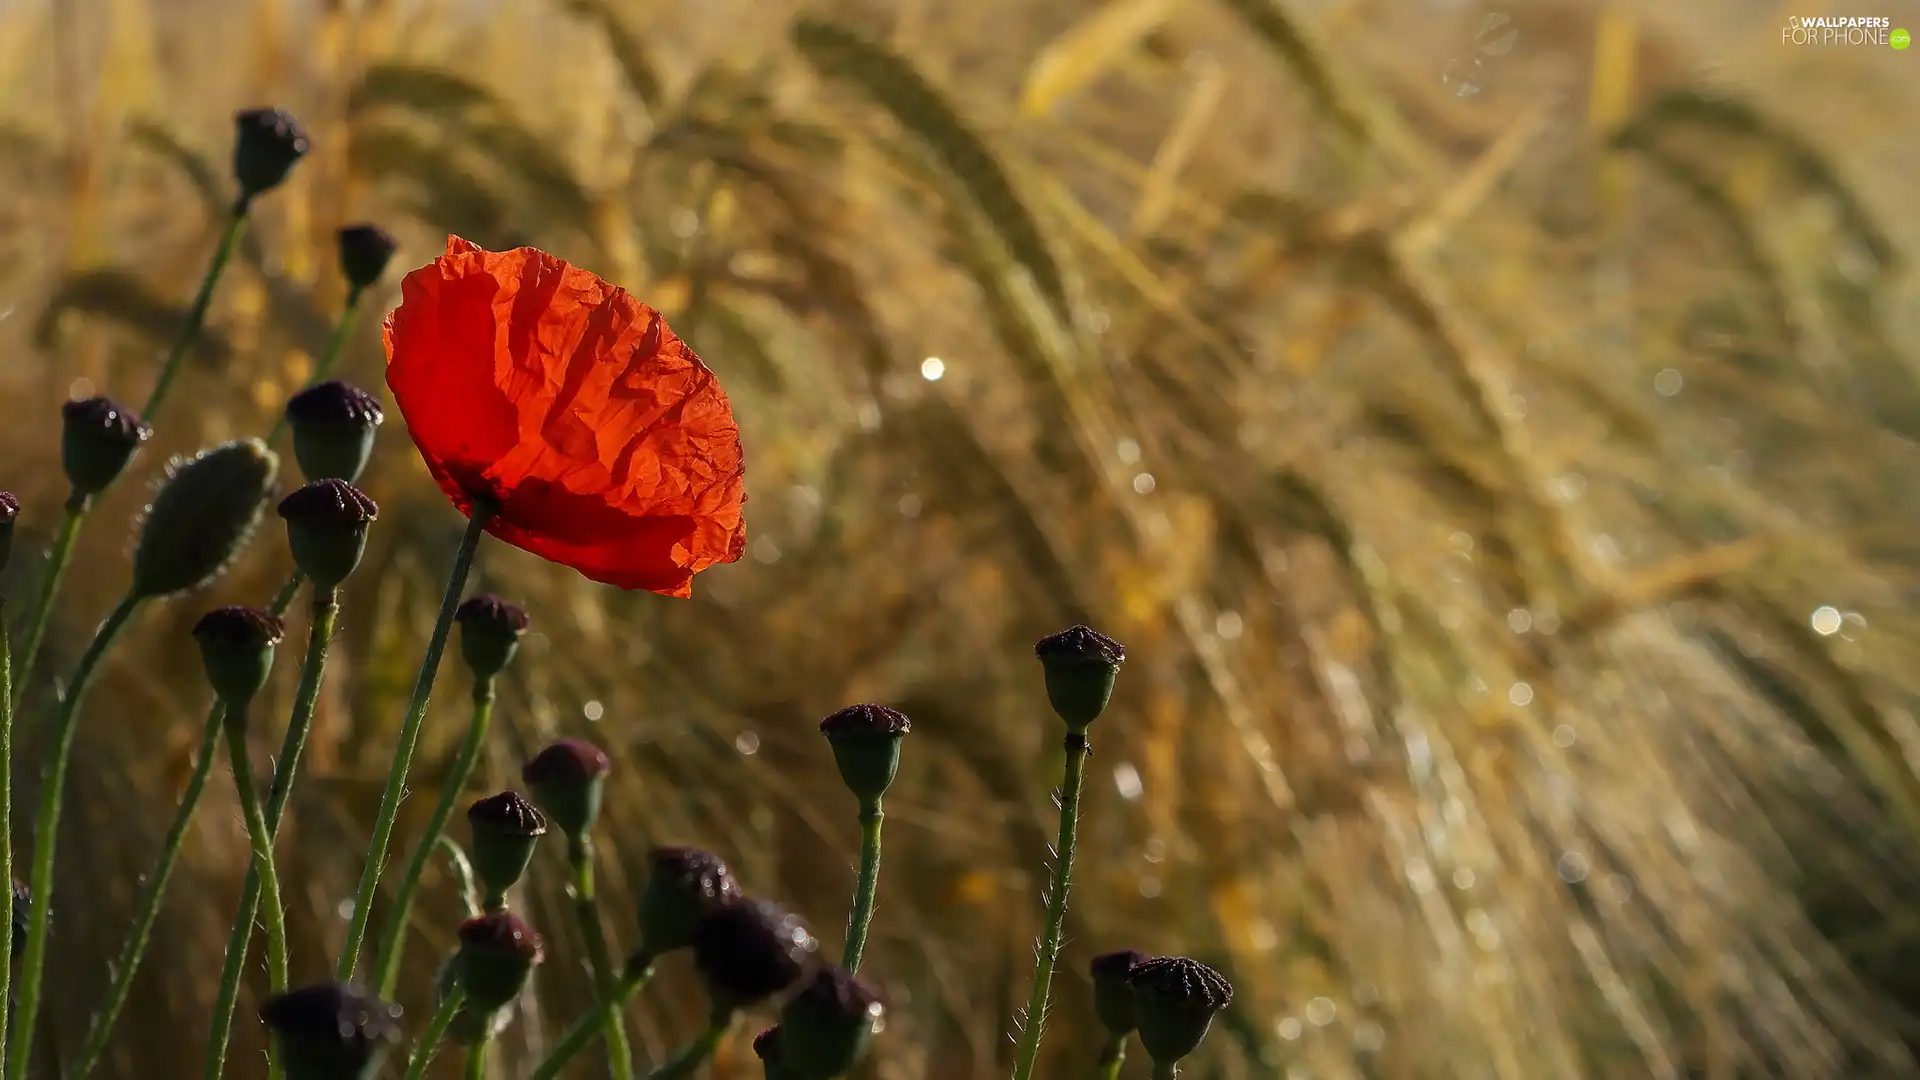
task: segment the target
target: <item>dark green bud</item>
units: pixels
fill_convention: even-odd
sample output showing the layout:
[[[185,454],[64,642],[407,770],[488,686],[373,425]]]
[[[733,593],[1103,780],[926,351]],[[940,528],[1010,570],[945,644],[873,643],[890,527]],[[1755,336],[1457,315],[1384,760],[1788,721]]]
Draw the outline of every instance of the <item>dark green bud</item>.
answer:
[[[254,108],[235,113],[236,137],[233,167],[243,203],[283,182],[293,166],[308,152],[309,142],[302,126],[289,112],[279,108]]]
[[[1129,980],[1134,968],[1148,958],[1137,950],[1122,950],[1095,956],[1090,964],[1095,1012],[1106,1031],[1112,1036],[1123,1037],[1132,1032],[1136,1026],[1133,990]]]
[[[1077,625],[1065,631],[1042,639],[1035,645],[1035,654],[1043,664],[1046,689],[1053,709],[1072,731],[1082,732],[1102,713],[1110,698],[1119,668],[1125,659],[1125,649],[1119,642],[1083,625]]]
[[[473,802],[467,813],[472,842],[471,858],[476,873],[487,895],[489,909],[503,903],[505,895],[524,875],[540,837],[547,831],[546,820],[537,808],[517,792],[504,791]]]
[[[1135,965],[1129,978],[1135,997],[1135,1015],[1140,1041],[1156,1065],[1172,1065],[1191,1054],[1203,1040],[1215,1015],[1232,1003],[1233,989],[1225,977],[1206,965],[1185,957],[1156,957]]]
[[[105,396],[67,401],[62,407],[63,427],[61,449],[63,470],[73,493],[84,496],[96,495],[118,478],[140,446],[151,437],[152,429],[138,416]]]
[[[877,803],[894,780],[899,765],[902,738],[911,731],[910,721],[904,714],[881,705],[859,704],[838,710],[820,722],[820,731],[828,738],[842,781],[863,805]]]
[[[590,832],[600,810],[606,774],[612,769],[611,760],[602,749],[585,740],[563,739],[550,744],[524,764],[522,776],[534,799],[552,823],[571,839],[576,840]]]
[[[524,990],[533,970],[544,958],[541,937],[516,915],[502,910],[467,919],[458,929],[459,948],[458,952],[459,978],[471,1007],[477,1011],[492,1012],[506,1007]]]
[[[270,674],[277,646],[284,638],[285,627],[281,619],[265,611],[245,606],[227,606],[209,611],[198,620],[192,632],[199,646],[207,678],[218,697],[229,706],[230,720],[263,688]]]
[[[384,421],[384,413],[377,399],[364,391],[338,380],[319,383],[295,394],[288,400],[285,411],[292,437],[293,451],[304,476],[310,481],[335,479],[356,483],[370,459],[378,426]]]
[[[17,496],[7,491],[0,491],[0,571],[4,571],[9,560],[11,551],[16,522],[21,506]]]
[[[885,1010],[876,993],[865,983],[837,965],[820,969],[782,1008],[778,1048],[781,1066],[797,1080],[831,1080],[852,1070],[864,1056],[874,1035],[883,1029]]]
[[[390,1047],[398,1041],[400,1009],[351,986],[324,984],[296,989],[270,999],[261,1010],[261,1018],[278,1043],[287,1080],[372,1080],[380,1071]]]
[[[702,919],[718,907],[738,901],[742,896],[726,864],[712,852],[684,847],[660,847],[648,854],[649,875],[639,902],[640,946],[632,962],[642,968],[658,957],[691,946],[694,930]]]
[[[287,522],[289,542],[296,567],[319,589],[334,589],[354,571],[364,554],[369,524],[378,518],[378,504],[344,479],[316,480],[288,495],[279,505],[279,514]]]
[[[148,509],[138,535],[132,561],[133,594],[139,598],[154,598],[201,587],[221,575],[253,534],[277,475],[278,457],[257,439],[244,439],[206,450],[189,460],[175,463]]]
[[[462,657],[478,681],[493,679],[512,661],[520,641],[531,624],[525,609],[489,594],[482,594],[467,599],[456,610],[455,618],[460,627]]]
[[[694,929],[692,944],[695,964],[716,1016],[749,1007],[785,991],[800,979],[818,944],[801,919],[775,904],[760,901],[740,900],[714,908]]]
[[[364,289],[376,283],[383,274],[398,246],[394,238],[384,230],[372,224],[357,224],[340,229],[338,235],[340,265],[344,276],[355,291]]]

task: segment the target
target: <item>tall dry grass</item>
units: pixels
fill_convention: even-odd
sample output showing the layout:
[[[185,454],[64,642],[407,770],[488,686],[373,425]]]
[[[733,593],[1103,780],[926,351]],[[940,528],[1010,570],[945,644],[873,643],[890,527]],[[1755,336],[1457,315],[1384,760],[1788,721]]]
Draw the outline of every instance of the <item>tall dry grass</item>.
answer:
[[[146,464],[262,426],[306,370],[339,298],[331,230],[367,218],[395,229],[413,266],[454,231],[493,248],[533,242],[618,280],[664,310],[729,383],[750,453],[751,557],[705,576],[693,603],[616,595],[501,547],[485,554],[481,583],[527,602],[538,628],[504,698],[485,784],[509,783],[519,754],[561,731],[601,739],[618,759],[608,852],[690,841],[721,850],[753,889],[790,897],[832,939],[851,883],[856,824],[811,721],[848,700],[887,700],[915,717],[869,963],[894,1008],[873,1076],[952,1078],[1001,1074],[1038,913],[1054,740],[1027,645],[1083,617],[1129,644],[1123,694],[1096,732],[1096,771],[1045,1075],[1073,1077],[1093,1054],[1085,960],[1105,948],[1180,949],[1216,960],[1242,988],[1224,1033],[1191,1068],[1203,1078],[1911,1077],[1916,959],[1916,545],[1914,356],[1894,331],[1917,312],[1899,263],[1918,238],[1906,207],[1920,58],[1884,49],[1788,49],[1775,40],[1789,12],[1735,0],[1675,4],[1001,0],[787,3],[734,0],[18,0],[0,5],[0,475],[48,525],[61,495],[52,434],[58,401],[94,389],[138,398],[214,235],[232,109],[283,103],[308,122],[317,152],[268,200]],[[338,939],[390,742],[457,526],[393,422],[367,486],[385,509],[345,618],[285,851],[297,977],[320,977]],[[49,1042],[72,1054],[191,752],[204,701],[184,631],[206,604],[263,600],[288,568],[267,542],[211,596],[154,614],[104,677],[84,722],[57,906]],[[107,1072],[150,1080],[198,1075],[199,1036],[248,847],[236,813],[219,800],[196,828]],[[133,484],[99,511],[33,697],[42,702],[118,586]],[[531,917],[559,940],[503,1059],[522,1060],[587,998],[549,862]],[[403,1000],[419,1015],[455,910],[448,881],[429,881]],[[399,836],[423,819],[460,727],[455,694],[436,707]],[[657,1055],[700,1020],[682,971],[639,1012],[639,1045]],[[378,339],[363,325],[346,375],[379,386]],[[256,1076],[260,1032],[243,1024],[232,1075]],[[718,1075],[758,1075],[740,1040],[723,1047]],[[607,893],[623,909],[634,891],[615,858]]]

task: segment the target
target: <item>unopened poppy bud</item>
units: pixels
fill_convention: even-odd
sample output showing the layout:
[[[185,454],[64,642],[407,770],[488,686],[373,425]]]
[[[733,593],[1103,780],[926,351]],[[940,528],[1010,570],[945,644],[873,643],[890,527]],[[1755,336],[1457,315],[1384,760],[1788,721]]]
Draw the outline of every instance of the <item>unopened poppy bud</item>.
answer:
[[[533,969],[544,957],[541,937],[517,916],[503,910],[468,919],[458,930],[460,979],[472,1009],[489,1012],[501,1009],[513,1001],[525,987]]]
[[[206,450],[189,460],[175,464],[148,509],[137,539],[132,560],[133,595],[151,599],[200,587],[222,574],[254,532],[277,475],[278,457],[257,439],[244,439]]]
[[[16,495],[7,491],[0,491],[0,571],[4,570],[9,561],[16,521],[20,508],[20,503]]]
[[[63,427],[61,449],[63,471],[73,492],[84,497],[97,494],[117,479],[142,443],[151,437],[152,430],[139,416],[105,396],[67,401],[62,407]]]
[[[884,1007],[871,987],[838,965],[821,969],[782,1008],[779,1048],[781,1066],[799,1080],[830,1080],[848,1073],[864,1056],[873,1036],[884,1027]]]
[[[641,968],[660,956],[691,946],[695,927],[714,909],[741,899],[740,892],[725,862],[709,851],[683,847],[661,847],[648,854],[649,875],[639,902],[640,945],[632,963]]]
[[[16,957],[25,948],[31,916],[31,893],[25,884],[15,879],[11,885],[12,897],[10,907],[12,947]]]
[[[911,729],[910,721],[904,714],[882,705],[860,704],[838,710],[820,722],[820,731],[827,737],[843,782],[863,805],[877,803],[894,780],[900,760],[901,740]]]
[[[377,398],[358,388],[337,380],[319,383],[294,394],[284,409],[291,431],[294,454],[304,476],[310,481],[337,479],[355,484],[371,457],[376,430],[385,417]]]
[[[1225,977],[1206,965],[1185,957],[1156,957],[1135,965],[1129,978],[1135,997],[1135,1017],[1141,1043],[1156,1065],[1172,1065],[1192,1053],[1206,1035],[1213,1017],[1232,1003],[1233,989]]]
[[[341,479],[316,480],[290,494],[279,504],[279,514],[287,522],[289,542],[295,564],[317,589],[332,589],[345,580],[358,565],[364,553],[369,525],[378,517],[378,505],[357,488]]]
[[[717,907],[698,923],[692,936],[694,960],[716,1016],[754,1005],[791,987],[803,973],[818,944],[801,919],[777,905],[761,901],[741,900]]]
[[[279,1043],[281,1060],[288,1080],[370,1080],[379,1073],[390,1047],[398,1041],[400,1008],[382,1001],[352,986],[324,984],[296,989],[271,998],[261,1010],[261,1018]]]
[[[491,680],[512,661],[520,642],[530,625],[530,618],[523,608],[489,594],[482,594],[467,599],[456,610],[455,618],[460,627],[462,657],[478,681]]]
[[[235,113],[236,140],[233,164],[235,177],[244,202],[279,185],[293,167],[309,150],[309,142],[302,126],[289,112],[279,108],[254,108]]]
[[[505,791],[473,802],[466,813],[472,836],[472,863],[486,893],[489,908],[503,902],[505,895],[524,875],[539,839],[547,830],[546,820],[537,808],[517,792]]]
[[[338,235],[340,265],[343,275],[354,290],[365,289],[378,281],[397,250],[398,244],[388,232],[372,224],[357,224],[340,229]]]
[[[1113,639],[1081,624],[1042,639],[1035,646],[1035,654],[1043,664],[1046,689],[1053,709],[1072,731],[1083,732],[1102,712],[1110,699],[1118,671],[1125,658],[1125,648]]]
[[[1148,958],[1137,950],[1122,950],[1095,956],[1090,965],[1093,987],[1093,998],[1096,1015],[1109,1034],[1115,1037],[1122,1037],[1132,1032],[1136,1026],[1133,990],[1129,981],[1133,969]]]
[[[551,822],[573,841],[590,831],[599,813],[606,775],[612,768],[611,760],[602,749],[585,740],[563,739],[550,744],[525,763],[521,774],[534,798]]]
[[[284,637],[285,627],[281,619],[265,611],[246,606],[227,606],[209,611],[199,619],[192,631],[199,648],[208,681],[218,697],[229,706],[229,718],[251,701],[266,684],[274,660],[276,647]]]

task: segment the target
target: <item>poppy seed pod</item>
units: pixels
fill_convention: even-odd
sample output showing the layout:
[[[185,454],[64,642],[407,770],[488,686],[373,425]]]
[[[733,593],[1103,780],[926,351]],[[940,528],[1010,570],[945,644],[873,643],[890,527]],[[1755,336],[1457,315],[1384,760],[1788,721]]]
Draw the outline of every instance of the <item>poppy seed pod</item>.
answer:
[[[505,791],[473,802],[466,813],[472,836],[471,862],[487,894],[487,907],[492,907],[504,902],[504,895],[524,876],[539,839],[547,830],[546,820],[537,808],[517,792]]]
[[[362,290],[376,283],[383,274],[398,247],[397,241],[387,232],[375,225],[364,223],[341,228],[338,234],[339,257],[342,273],[353,290]]]
[[[152,429],[136,414],[105,396],[64,402],[61,410],[63,422],[61,452],[63,470],[73,493],[84,496],[96,495],[117,479],[141,444],[151,437]]]
[[[1156,957],[1135,965],[1129,978],[1135,997],[1135,1017],[1141,1043],[1156,1065],[1172,1065],[1192,1053],[1206,1035],[1213,1017],[1231,1003],[1234,991],[1224,976],[1206,965],[1185,957]]]
[[[0,490],[0,571],[4,570],[9,561],[16,521],[20,508],[18,497],[11,492]]]
[[[1077,625],[1067,630],[1042,639],[1035,646],[1035,655],[1043,664],[1046,689],[1053,709],[1072,731],[1082,732],[1102,713],[1110,698],[1119,668],[1125,659],[1125,649],[1117,641],[1083,625]]]
[[[398,1041],[401,1010],[354,987],[336,984],[323,984],[296,989],[271,998],[261,1009],[261,1018],[279,1043],[287,1080],[368,1080],[377,1075],[391,1046]]]
[[[291,396],[284,410],[291,431],[294,454],[304,476],[310,481],[337,479],[350,483],[357,482],[372,454],[376,430],[385,418],[379,402],[370,394],[349,384],[337,380],[318,383]]]
[[[458,928],[460,981],[474,1010],[489,1012],[502,1009],[516,998],[525,987],[533,969],[544,957],[541,937],[517,916],[502,910],[469,919]]]
[[[139,598],[154,598],[203,586],[221,574],[252,535],[277,476],[278,457],[256,438],[223,444],[173,466],[148,509],[137,539],[132,560],[132,593]]]
[[[368,527],[378,516],[378,504],[345,480],[325,479],[312,482],[288,495],[279,505],[278,514],[287,521],[289,544],[296,565],[318,590],[335,588],[353,572],[364,554]]]
[[[279,185],[293,167],[309,150],[309,142],[302,126],[289,112],[279,108],[254,108],[235,113],[236,135],[233,168],[243,203]]]
[[[524,609],[490,594],[482,594],[467,599],[456,608],[455,618],[460,627],[462,657],[478,681],[491,680],[512,661],[520,641],[530,626],[530,618]]]
[[[633,962],[635,967],[644,967],[658,957],[691,945],[694,931],[702,919],[718,907],[738,901],[742,896],[725,862],[711,852],[685,847],[658,847],[648,854],[649,875],[639,902],[640,945]]]
[[[521,774],[536,802],[554,825],[573,841],[590,831],[599,813],[606,775],[612,768],[611,760],[602,749],[585,740],[563,739],[550,744],[525,763]]]
[[[800,979],[811,956],[817,949],[817,943],[801,919],[774,904],[744,899],[717,907],[696,925],[692,937],[694,960],[716,1016],[754,1005],[787,989]]]
[[[911,729],[911,723],[904,714],[881,705],[859,704],[840,709],[821,721],[819,729],[827,737],[843,782],[864,805],[878,802],[895,778],[900,759],[901,740]]]
[[[218,697],[229,706],[228,716],[230,720],[264,687],[272,667],[276,646],[284,639],[285,627],[281,619],[265,611],[246,606],[227,606],[209,611],[198,620],[191,632],[199,647],[208,682]]]
[[[873,1036],[883,1028],[885,1010],[873,989],[843,968],[831,965],[816,972],[782,1009],[778,1049],[782,1068],[800,1080],[829,1080],[849,1072],[865,1054]]]
[[[1095,956],[1090,966],[1096,1015],[1109,1034],[1115,1037],[1124,1037],[1136,1028],[1136,1020],[1133,990],[1129,981],[1132,971],[1148,958],[1137,950],[1122,950]]]

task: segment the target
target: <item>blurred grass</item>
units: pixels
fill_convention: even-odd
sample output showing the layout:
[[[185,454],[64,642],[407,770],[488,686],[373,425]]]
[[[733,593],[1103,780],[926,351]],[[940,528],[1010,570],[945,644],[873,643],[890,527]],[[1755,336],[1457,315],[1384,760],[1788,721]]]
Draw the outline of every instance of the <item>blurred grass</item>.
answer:
[[[140,395],[217,230],[233,109],[282,103],[307,121],[317,151],[266,201],[144,470],[210,441],[259,430],[305,374],[343,292],[331,265],[333,229],[366,218],[394,228],[416,266],[453,230],[491,248],[533,242],[619,281],[662,308],[728,382],[751,455],[750,557],[702,576],[692,603],[613,594],[502,547],[484,553],[481,584],[527,602],[538,629],[508,682],[484,786],[512,784],[520,755],[560,732],[596,737],[619,761],[605,871],[616,941],[631,941],[629,858],[655,842],[714,846],[755,891],[787,898],[837,945],[858,833],[813,722],[841,703],[886,700],[917,720],[892,820],[870,966],[894,1012],[869,1076],[955,1078],[1001,1073],[1035,935],[1056,740],[1028,648],[1040,634],[1086,618],[1130,645],[1122,694],[1095,732],[1096,771],[1045,1071],[1071,1077],[1094,1053],[1084,961],[1119,946],[1199,954],[1232,971],[1238,1004],[1190,1072],[1210,1078],[1887,1077],[1916,1075],[1916,701],[1915,356],[1891,331],[1918,310],[1900,264],[1919,239],[1903,206],[1920,69],[1892,50],[1781,47],[1785,14],[1744,0],[1657,5],[1118,0],[679,5],[643,0],[22,0],[0,7],[0,459],[41,535],[57,520],[56,404],[70,394]],[[393,417],[368,486],[385,513],[355,582],[284,852],[298,977],[323,977],[458,521],[433,490]],[[164,608],[120,654],[88,710],[57,908],[49,1041],[71,1055],[191,754],[204,699],[185,630],[207,604],[264,600],[287,569],[267,542],[210,596]],[[205,1009],[248,848],[228,794],[201,816],[104,1076],[197,1076]],[[588,993],[548,851],[530,908],[553,953],[502,1057],[524,1062]],[[39,700],[119,588],[134,482],[103,506],[49,644]],[[398,837],[417,831],[460,732],[460,670],[449,664]],[[403,1001],[418,1016],[456,907],[444,875],[427,883]],[[657,1055],[700,1022],[700,1000],[678,967],[637,1015],[637,1043]],[[365,321],[346,376],[379,387],[377,329]],[[722,1050],[719,1076],[758,1076],[743,1032]],[[257,1075],[259,1030],[243,1023],[230,1076]]]

